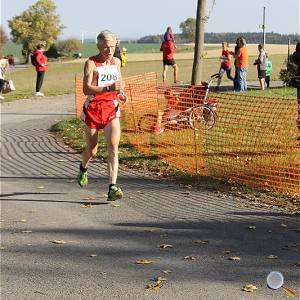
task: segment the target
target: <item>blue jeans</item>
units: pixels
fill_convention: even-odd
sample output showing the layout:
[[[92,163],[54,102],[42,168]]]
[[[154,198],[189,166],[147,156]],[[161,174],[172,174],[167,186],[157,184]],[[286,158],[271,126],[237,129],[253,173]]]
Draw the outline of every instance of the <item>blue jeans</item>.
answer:
[[[237,91],[246,91],[247,89],[247,84],[246,77],[248,69],[249,68],[244,68],[238,67],[237,70],[237,83],[238,81]]]

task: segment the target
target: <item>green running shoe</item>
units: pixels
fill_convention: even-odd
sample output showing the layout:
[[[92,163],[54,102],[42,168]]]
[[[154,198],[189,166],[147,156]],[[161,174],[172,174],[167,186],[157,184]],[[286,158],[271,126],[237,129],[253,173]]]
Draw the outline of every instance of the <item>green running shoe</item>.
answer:
[[[81,170],[79,170],[79,173],[77,178],[78,184],[82,187],[86,186],[88,183],[88,173],[86,170],[85,172]]]
[[[112,185],[109,190],[108,195],[107,201],[114,201],[118,199],[121,199],[123,197],[123,193],[121,189],[121,188],[116,185]]]

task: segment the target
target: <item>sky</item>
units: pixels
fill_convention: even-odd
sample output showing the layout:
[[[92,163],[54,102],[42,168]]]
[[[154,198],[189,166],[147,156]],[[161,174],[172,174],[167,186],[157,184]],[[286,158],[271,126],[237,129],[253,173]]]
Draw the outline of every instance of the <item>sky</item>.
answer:
[[[188,18],[196,16],[197,0],[119,0],[86,0],[82,1],[68,0],[54,0],[63,25],[66,27],[63,32],[61,38],[75,37],[79,39],[95,37],[97,33],[105,29],[109,29],[121,39],[136,39],[148,35],[164,33],[167,26],[171,26],[176,34],[180,32],[179,25]],[[266,18],[265,25],[266,31],[288,34],[300,33],[300,0],[206,0],[209,19],[205,27],[205,32],[258,32],[262,30],[258,26],[263,23],[263,7],[266,6]],[[9,29],[6,22],[13,17],[19,15],[37,0],[0,0],[1,6],[1,25],[9,35]]]

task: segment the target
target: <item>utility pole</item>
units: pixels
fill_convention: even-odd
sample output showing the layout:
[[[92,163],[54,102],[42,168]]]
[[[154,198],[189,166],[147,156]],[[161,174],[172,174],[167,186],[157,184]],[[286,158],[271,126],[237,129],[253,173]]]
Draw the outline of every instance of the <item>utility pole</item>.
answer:
[[[263,46],[265,46],[266,39],[265,32],[265,15],[266,7],[263,7],[263,22],[262,26],[263,32]]]
[[[288,55],[287,59],[288,65],[290,62],[290,43],[291,41],[289,37],[288,39]]]
[[[198,0],[197,3],[196,29],[195,44],[194,54],[194,58],[191,83],[193,85],[201,84],[202,70],[204,57],[203,59],[204,41],[204,31],[206,19],[205,12],[206,4],[206,0]]]

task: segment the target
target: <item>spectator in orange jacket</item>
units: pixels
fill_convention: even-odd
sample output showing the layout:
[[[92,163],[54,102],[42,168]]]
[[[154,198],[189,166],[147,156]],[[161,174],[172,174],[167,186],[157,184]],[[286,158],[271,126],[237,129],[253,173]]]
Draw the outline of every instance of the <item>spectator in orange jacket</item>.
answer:
[[[243,37],[239,37],[241,38],[238,38],[237,43],[239,48],[236,56],[237,60],[237,80],[238,84],[237,91],[247,91],[247,83],[246,79],[248,68],[248,52],[245,39]]]
[[[45,73],[48,69],[48,62],[47,57],[43,54],[45,49],[44,50],[44,45],[40,43],[40,44],[37,45],[36,49],[33,53],[35,56],[36,64],[35,68],[36,68],[37,75],[36,82],[36,91],[35,96],[43,96],[45,95],[41,92],[40,92],[43,82]]]

